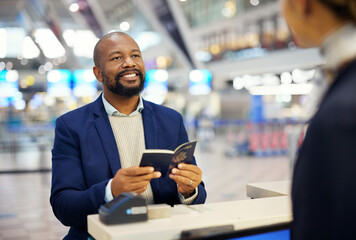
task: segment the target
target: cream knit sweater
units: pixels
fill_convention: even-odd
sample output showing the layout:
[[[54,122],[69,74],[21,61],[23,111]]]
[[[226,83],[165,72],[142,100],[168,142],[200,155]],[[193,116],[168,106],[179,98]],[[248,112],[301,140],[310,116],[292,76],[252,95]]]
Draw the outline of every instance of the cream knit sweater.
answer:
[[[109,116],[110,123],[112,128],[118,149],[122,169],[123,168],[128,168],[132,166],[138,166],[140,162],[142,154],[145,148],[144,129],[143,130],[142,114],[136,114],[133,116],[122,117],[120,116]],[[140,195],[145,198],[149,204],[153,203],[153,194],[150,183],[145,191]]]

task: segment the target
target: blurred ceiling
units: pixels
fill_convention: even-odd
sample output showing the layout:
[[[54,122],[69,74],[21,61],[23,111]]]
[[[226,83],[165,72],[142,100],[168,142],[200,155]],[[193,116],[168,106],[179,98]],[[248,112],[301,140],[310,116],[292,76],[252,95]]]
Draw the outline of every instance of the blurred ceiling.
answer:
[[[126,0],[117,0],[115,1],[109,0],[8,0],[0,0],[0,28],[23,28],[25,31],[25,35],[30,36],[41,52],[39,58],[35,59],[29,59],[29,63],[25,65],[21,64],[15,59],[13,60],[14,68],[19,69],[38,68],[38,66],[44,64],[49,60],[43,55],[43,50],[37,43],[34,33],[38,28],[49,28],[64,48],[66,53],[66,61],[58,66],[61,68],[83,68],[88,67],[90,61],[81,58],[74,54],[72,49],[63,38],[63,34],[65,30],[88,30],[92,32],[97,39],[110,31],[124,29],[123,23],[128,24],[129,29],[127,32],[136,39],[141,32],[153,32],[162,27],[153,12],[149,7],[151,3],[159,2],[159,0],[136,1]],[[163,44],[179,51],[177,47],[169,44],[172,40]],[[167,48],[163,46],[161,49],[163,56]],[[153,21],[155,26],[154,31],[151,26]],[[166,33],[162,33],[164,39],[167,37]],[[155,56],[147,56],[149,60]],[[87,39],[80,39],[85,43]],[[4,63],[10,59],[3,59]]]
[[[21,9],[25,6],[26,2],[26,0],[0,0],[0,6],[1,4],[0,13],[0,24],[3,26],[7,24],[10,25],[17,21],[16,20],[17,15]]]
[[[279,72],[289,70],[294,67],[308,67],[319,64],[323,62],[317,52],[301,52],[297,56],[288,49],[277,51],[271,51],[268,56],[245,59],[225,59],[221,58],[217,61],[205,62],[197,60],[195,55],[203,48],[207,48],[217,44],[223,46],[222,42],[238,41],[249,31],[264,20],[278,19],[279,9],[277,0],[259,0],[265,5],[256,8],[252,7],[252,0],[196,0],[192,1],[172,0],[0,0],[0,28],[24,28],[24,36],[29,36],[40,52],[38,57],[31,59],[22,59],[23,56],[0,58],[0,62],[4,65],[11,61],[12,69],[39,71],[49,62],[54,68],[71,69],[92,68],[91,50],[86,52],[81,49],[81,55],[76,52],[75,47],[68,45],[68,41],[64,37],[65,30],[76,31],[82,31],[82,36],[88,36],[80,40],[73,40],[77,47],[92,46],[102,36],[110,31],[115,30],[125,31],[135,38],[143,51],[143,56],[148,69],[157,67],[157,60],[162,57],[171,64],[171,71],[175,72],[180,77],[169,77],[178,85],[179,79],[187,81],[187,71],[193,68],[208,68],[214,73],[214,84],[227,81],[244,74],[257,74],[267,71]],[[49,58],[39,43],[35,33],[39,29],[50,29],[65,51],[65,57]],[[227,2],[241,5],[234,5],[236,12],[232,17],[221,16],[216,22],[205,22],[205,25],[193,26],[191,21],[196,21],[195,16],[202,16],[202,20],[209,18],[209,12],[194,12],[201,8],[212,11],[219,6],[226,7]],[[219,8],[214,16],[221,14]],[[21,42],[15,42],[20,46],[14,46],[20,49]],[[307,66],[305,59],[311,59]],[[261,35],[261,29],[255,33]],[[184,11],[190,11],[191,16]],[[281,55],[285,61],[280,61]],[[191,7],[195,5],[196,10]],[[183,5],[189,3],[193,5]]]

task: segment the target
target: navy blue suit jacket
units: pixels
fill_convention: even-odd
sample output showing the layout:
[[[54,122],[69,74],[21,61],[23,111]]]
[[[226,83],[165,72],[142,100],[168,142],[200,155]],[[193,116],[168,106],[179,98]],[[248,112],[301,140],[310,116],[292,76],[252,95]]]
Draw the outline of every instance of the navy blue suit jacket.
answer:
[[[356,239],[356,233],[356,111],[356,61],[353,61],[341,72],[326,94],[316,114],[310,123],[296,163],[294,172],[292,192],[294,223],[294,240],[323,239]]]
[[[50,201],[55,215],[64,225],[71,226],[67,239],[87,239],[87,215],[98,213],[98,208],[105,203],[105,188],[108,182],[121,167],[118,150],[107,114],[100,96],[96,101],[76,110],[69,112],[58,118],[56,122],[55,137],[52,153],[52,185]],[[143,100],[144,108],[142,112],[146,149],[168,149],[173,150],[181,144],[188,141],[188,137],[183,122],[182,116],[177,111]],[[180,203],[176,183],[168,177],[150,180],[155,203],[166,203],[172,205]],[[193,202],[193,204],[205,203],[206,193],[203,182],[198,187],[198,195]]]

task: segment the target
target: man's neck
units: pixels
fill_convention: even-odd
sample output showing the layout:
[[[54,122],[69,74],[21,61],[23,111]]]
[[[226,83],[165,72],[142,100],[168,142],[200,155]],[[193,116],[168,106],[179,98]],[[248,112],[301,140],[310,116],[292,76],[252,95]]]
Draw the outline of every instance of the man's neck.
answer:
[[[104,96],[107,101],[116,109],[121,113],[127,115],[128,115],[135,111],[138,105],[139,101],[139,95],[137,95],[130,97],[121,96],[116,94],[109,93],[105,93],[104,91]]]

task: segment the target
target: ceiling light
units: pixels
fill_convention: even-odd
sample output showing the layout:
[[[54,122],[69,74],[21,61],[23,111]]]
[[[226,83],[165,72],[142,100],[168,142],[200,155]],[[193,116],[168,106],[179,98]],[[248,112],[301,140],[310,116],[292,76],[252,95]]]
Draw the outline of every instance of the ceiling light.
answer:
[[[77,12],[79,9],[79,4],[77,3],[73,3],[69,6],[69,10],[72,12]]]
[[[258,6],[260,2],[258,1],[260,0],[250,0],[250,4],[253,6]]]
[[[127,21],[123,21],[125,22],[120,23],[120,29],[124,32],[128,31],[130,29],[130,25]]]
[[[283,72],[280,77],[281,79],[281,83],[284,84],[291,84],[292,82],[292,75],[288,72]]]
[[[32,37],[26,36],[23,40],[23,53],[22,51],[23,58],[32,59],[38,57],[40,55],[40,51],[31,38]]]
[[[57,38],[54,34],[50,29],[45,29],[41,28],[36,30],[34,35],[35,37],[36,42],[39,44],[43,51],[44,55],[48,58],[57,58],[61,57],[65,55],[65,50]]]
[[[249,90],[251,95],[284,95],[288,94],[293,95],[306,95],[310,93],[313,87],[313,84],[281,84],[283,85],[271,86],[255,86],[250,88]]]
[[[0,31],[0,58],[5,58],[7,55],[7,47],[6,30],[3,28],[1,28]]]
[[[234,89],[239,90],[241,90],[244,86],[244,81],[241,77],[237,77],[233,79],[233,85]]]

